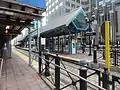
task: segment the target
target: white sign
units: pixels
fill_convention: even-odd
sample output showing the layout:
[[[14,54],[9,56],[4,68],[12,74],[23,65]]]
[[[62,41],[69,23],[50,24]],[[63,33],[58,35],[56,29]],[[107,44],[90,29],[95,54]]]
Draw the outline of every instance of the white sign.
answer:
[[[41,45],[45,45],[46,43],[46,38],[41,38]]]

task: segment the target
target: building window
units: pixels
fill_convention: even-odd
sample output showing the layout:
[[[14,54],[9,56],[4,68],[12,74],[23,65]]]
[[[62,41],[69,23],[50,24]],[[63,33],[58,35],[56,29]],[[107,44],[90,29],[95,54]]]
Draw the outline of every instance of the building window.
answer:
[[[50,10],[51,6],[51,4],[49,7]]]
[[[54,8],[57,10],[58,9],[58,5]]]
[[[70,6],[70,2],[66,1],[65,4],[68,6]]]
[[[76,0],[78,4],[79,2],[80,4],[80,0]]]
[[[49,3],[51,3],[51,0],[49,0]]]
[[[87,1],[81,1],[81,4],[84,5],[88,5],[89,4],[89,0]]]
[[[61,7],[63,4],[63,2],[61,2],[60,5]]]
[[[73,4],[70,5],[72,6],[70,7],[75,8],[75,5]]]
[[[54,2],[53,1],[52,6],[54,6]]]
[[[56,10],[53,8],[52,11],[53,12]]]
[[[46,13],[46,16],[48,16],[48,13]]]
[[[48,11],[48,6],[46,10]]]
[[[78,9],[80,6],[77,6]]]
[[[48,6],[48,2],[46,2],[46,6]]]
[[[57,0],[54,2],[57,3],[59,1]]]
[[[51,13],[51,11],[49,11],[49,16]]]
[[[89,7],[87,7],[82,9],[85,11],[88,11],[89,9]]]
[[[67,9],[67,7],[65,12],[68,13],[70,12],[70,9]]]

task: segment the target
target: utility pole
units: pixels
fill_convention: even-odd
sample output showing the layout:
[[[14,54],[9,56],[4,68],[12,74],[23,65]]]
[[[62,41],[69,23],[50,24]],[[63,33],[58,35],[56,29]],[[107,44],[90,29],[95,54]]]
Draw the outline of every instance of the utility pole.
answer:
[[[95,38],[95,44],[94,42],[95,46],[98,46],[99,44],[99,34],[98,21],[99,16],[97,15],[99,15],[98,12],[97,0],[96,1],[95,14],[94,27],[96,33]]]
[[[31,49],[31,26],[28,26],[28,30],[29,38],[29,65],[30,67],[32,63],[31,52],[32,52]]]
[[[116,15],[115,10],[115,0],[113,0],[111,1],[112,5],[112,9],[110,13],[111,19],[111,25],[112,29],[111,27],[112,31],[112,42],[116,42],[116,23],[115,19],[116,21],[115,13]],[[117,43],[112,43],[115,45]]]

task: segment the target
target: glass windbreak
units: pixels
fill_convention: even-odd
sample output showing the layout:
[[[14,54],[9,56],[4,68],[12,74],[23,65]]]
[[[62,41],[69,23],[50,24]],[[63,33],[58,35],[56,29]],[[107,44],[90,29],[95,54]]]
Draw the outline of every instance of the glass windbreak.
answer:
[[[82,11],[80,12],[79,13],[76,17],[76,19],[75,17],[73,21],[72,21],[74,25],[76,28],[76,29],[81,30],[86,30],[88,26],[88,24],[86,24],[85,17],[84,13]]]

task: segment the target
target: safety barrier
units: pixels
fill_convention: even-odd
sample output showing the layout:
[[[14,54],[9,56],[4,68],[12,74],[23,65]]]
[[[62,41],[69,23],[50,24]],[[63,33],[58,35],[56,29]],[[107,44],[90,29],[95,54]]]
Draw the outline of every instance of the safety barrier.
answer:
[[[119,84],[120,84],[119,79],[120,81],[120,77],[112,74],[108,73],[106,68],[104,68],[104,72],[101,71],[87,66],[80,66],[79,70],[78,68],[79,73],[76,73],[78,74],[72,72],[66,68],[67,66],[62,62],[67,60],[65,59],[66,58],[61,57],[57,54],[53,54],[46,52],[43,53],[43,56],[39,56],[38,53],[33,51],[33,53],[37,53],[37,54],[41,61],[39,64],[40,74],[41,74],[45,73],[44,74],[48,81],[49,81],[53,84],[56,89],[56,90],[60,90],[70,87],[71,85],[75,87],[76,89],[77,90],[87,90],[89,86],[88,83],[92,85],[92,86],[89,87],[95,87],[100,90],[116,90],[116,89],[115,85],[117,81],[118,83]],[[68,84],[64,86],[61,86],[60,79],[61,81],[61,75],[62,71],[63,71],[67,73],[66,77],[67,76],[71,79],[71,83]],[[94,75],[95,75],[99,76],[96,78],[98,81],[98,85],[95,84],[90,82],[88,79],[90,77]],[[52,68],[56,71],[54,71],[54,75],[52,74],[51,73],[51,68]],[[92,73],[90,74],[88,74],[88,70],[92,70]],[[74,60],[73,62],[72,60],[68,60],[67,61],[67,62],[70,61],[71,64],[71,61],[73,65]],[[74,80],[73,76],[79,78],[76,80]],[[74,64],[78,63],[77,64],[77,65],[80,63],[76,62]],[[51,79],[49,78],[46,77],[51,77]],[[111,86],[112,88],[109,87]],[[79,82],[79,86],[78,84]],[[52,64],[52,67],[51,66]]]

